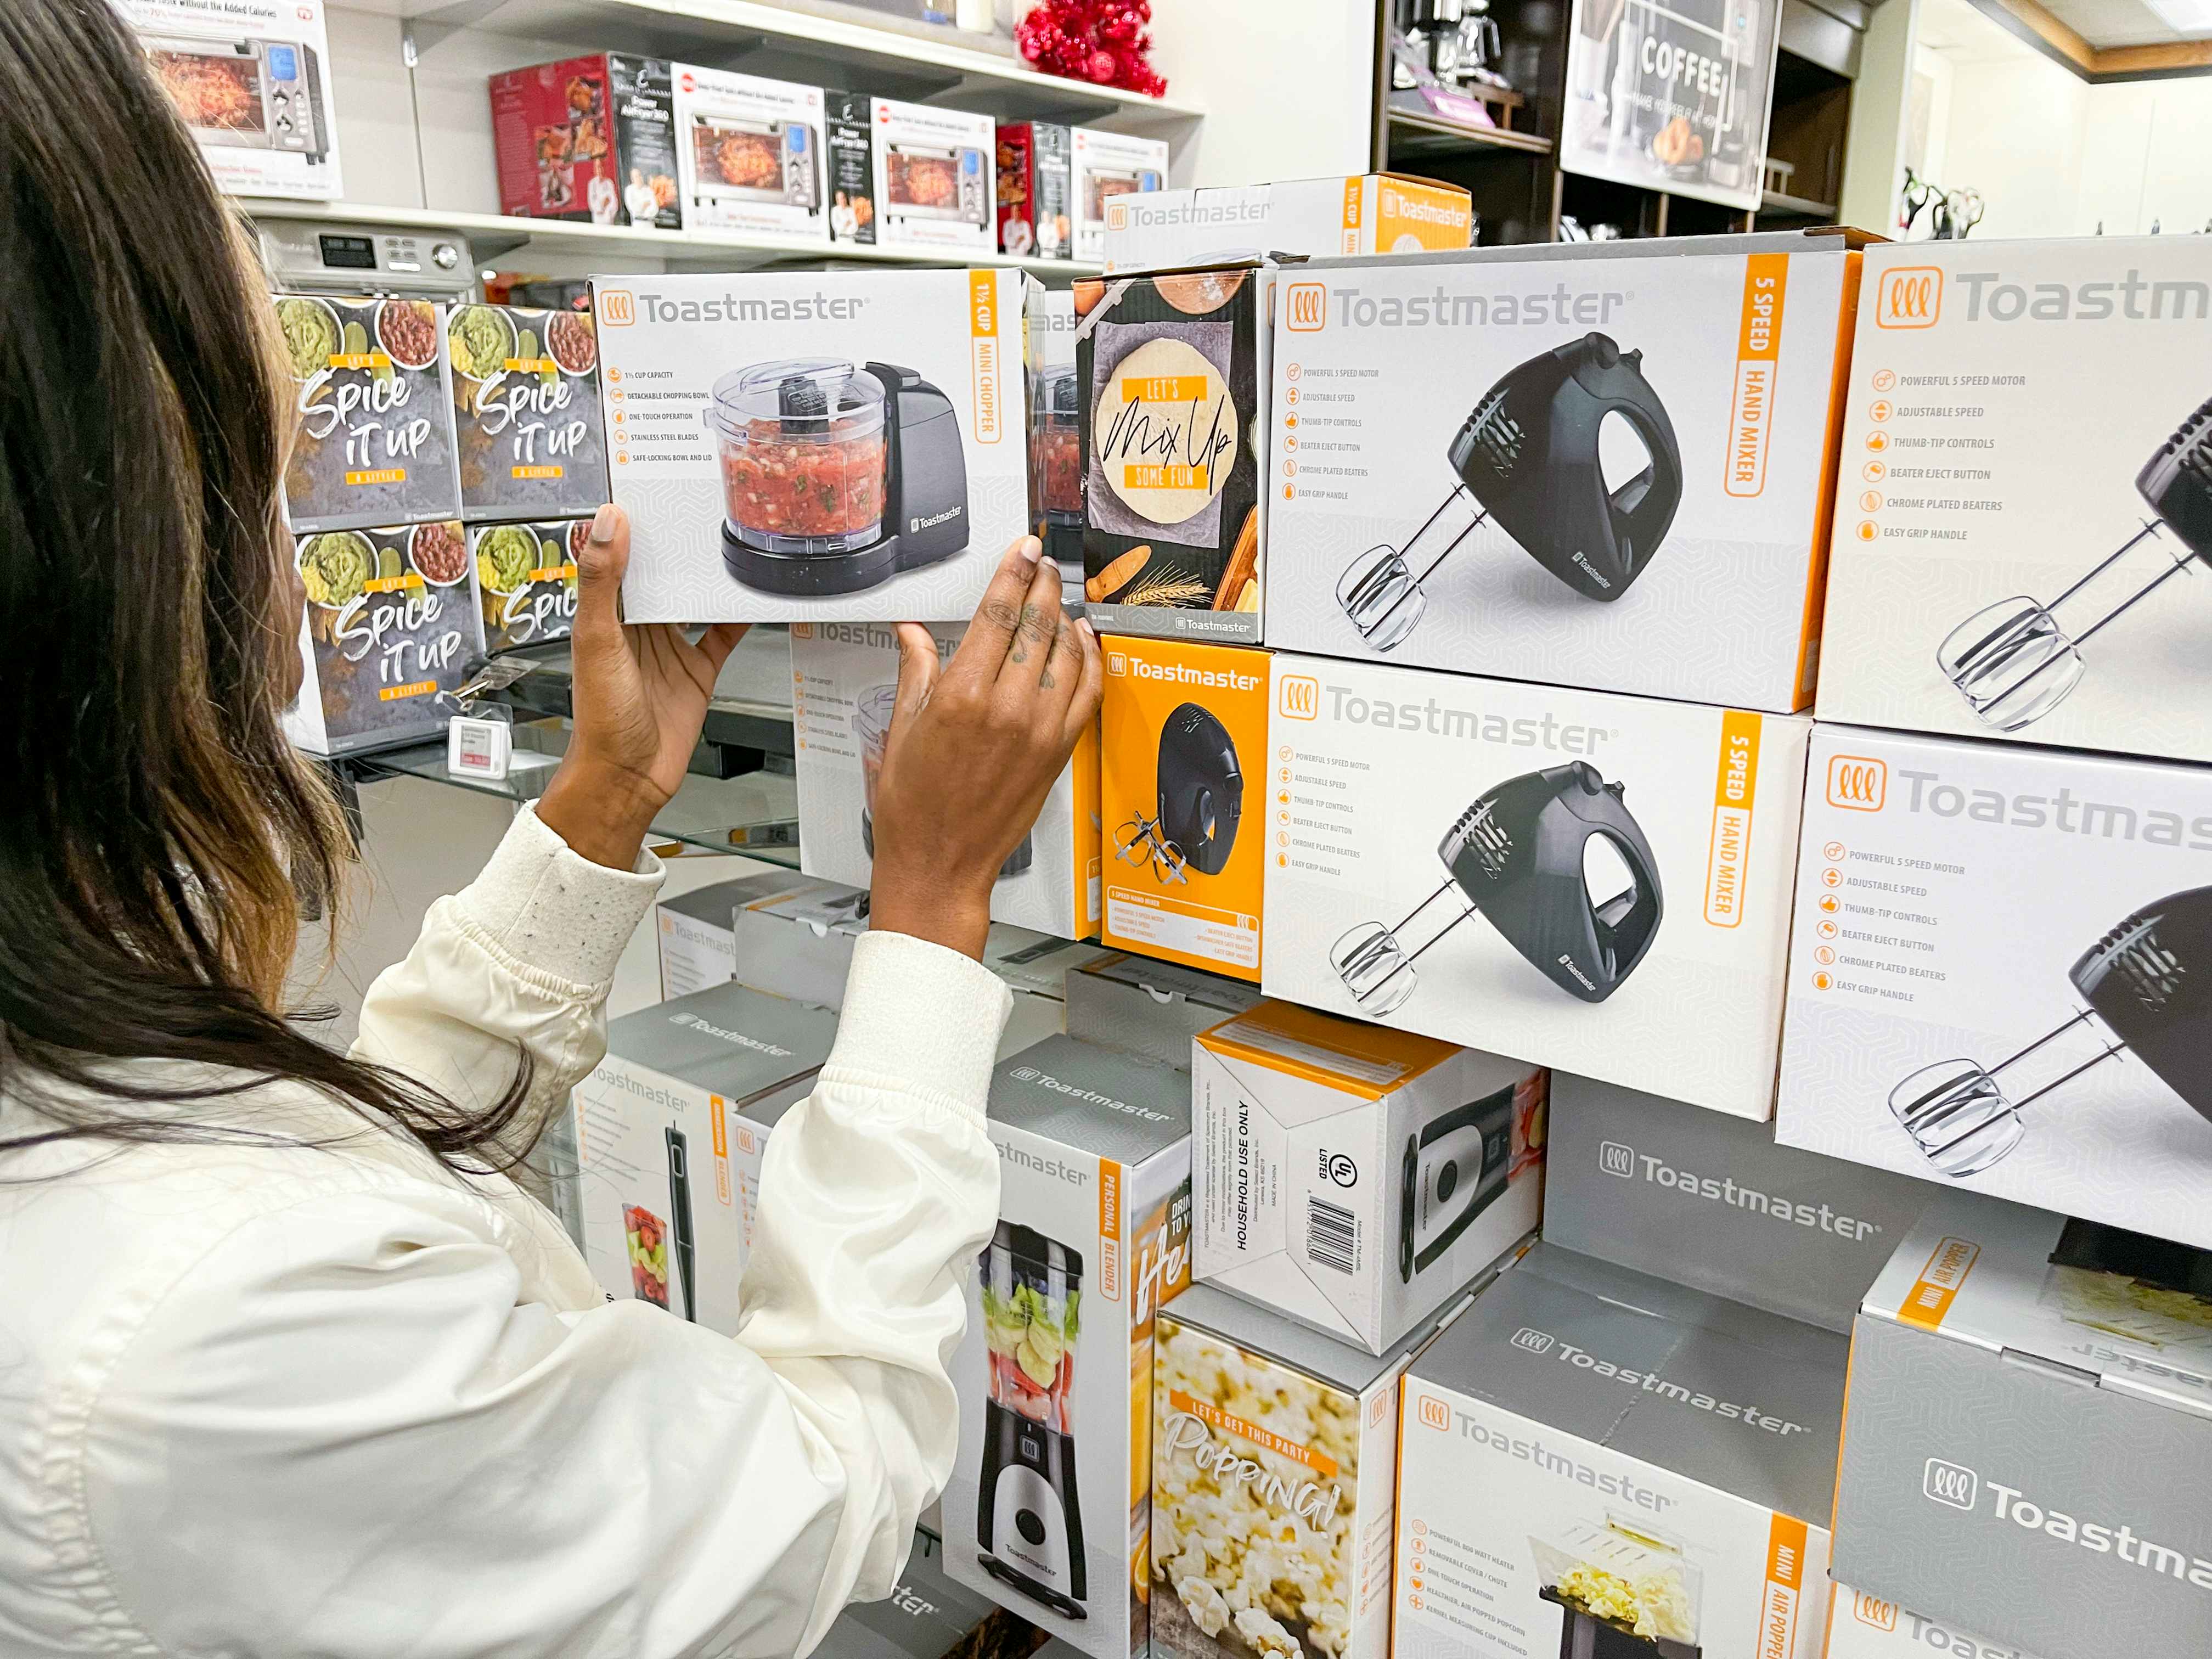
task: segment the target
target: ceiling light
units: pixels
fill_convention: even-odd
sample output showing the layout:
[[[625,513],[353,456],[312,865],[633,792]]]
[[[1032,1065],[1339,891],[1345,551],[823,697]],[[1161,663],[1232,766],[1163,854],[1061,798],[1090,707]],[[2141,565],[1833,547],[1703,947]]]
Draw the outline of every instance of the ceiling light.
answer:
[[[2150,9],[2170,27],[2185,35],[2212,33],[2212,0],[2145,0]]]

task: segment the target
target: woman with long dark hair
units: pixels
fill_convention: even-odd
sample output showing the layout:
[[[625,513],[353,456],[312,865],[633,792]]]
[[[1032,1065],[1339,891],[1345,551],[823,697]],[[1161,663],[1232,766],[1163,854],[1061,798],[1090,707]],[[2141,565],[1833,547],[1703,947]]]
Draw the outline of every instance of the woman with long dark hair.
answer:
[[[559,1225],[506,1175],[603,1047],[603,1004],[617,958],[660,882],[643,835],[681,780],[736,628],[625,627],[618,611],[628,528],[605,507],[580,558],[573,743],[556,776],[469,888],[433,907],[415,950],[371,988],[351,1054],[302,1036],[282,1002],[301,892],[341,892],[350,848],[328,793],[279,737],[278,714],[300,687],[301,593],[280,513],[290,389],[262,278],[185,133],[105,0],[9,0],[0,7],[0,695],[7,744],[0,824],[0,1653],[350,1656],[780,1655],[805,1651],[848,1599],[887,1594],[919,1513],[950,1472],[957,1429],[946,1362],[963,1324],[961,1274],[994,1223],[998,1170],[981,1115],[1008,993],[979,965],[990,887],[1098,702],[1097,641],[1060,615],[1059,574],[1030,540],[1009,550],[957,659],[941,667],[926,630],[902,627],[899,701],[877,797],[872,930],[857,947],[834,1055],[772,1141],[736,1340],[599,1291]]]

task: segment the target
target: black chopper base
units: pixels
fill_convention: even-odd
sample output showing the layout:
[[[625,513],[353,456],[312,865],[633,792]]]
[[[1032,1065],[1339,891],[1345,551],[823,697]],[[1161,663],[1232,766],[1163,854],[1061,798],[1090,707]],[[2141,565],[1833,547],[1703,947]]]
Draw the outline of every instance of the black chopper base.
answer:
[[[1049,1589],[988,1554],[978,1556],[979,1562],[989,1575],[1062,1616],[1077,1620],[1087,1620],[1087,1613],[1083,1605],[1056,1591]]]
[[[896,532],[861,548],[842,553],[788,554],[763,550],[741,540],[725,520],[720,533],[725,566],[740,583],[761,591],[794,595],[846,594],[871,588],[902,570],[939,562],[964,550],[964,546],[916,556]]]

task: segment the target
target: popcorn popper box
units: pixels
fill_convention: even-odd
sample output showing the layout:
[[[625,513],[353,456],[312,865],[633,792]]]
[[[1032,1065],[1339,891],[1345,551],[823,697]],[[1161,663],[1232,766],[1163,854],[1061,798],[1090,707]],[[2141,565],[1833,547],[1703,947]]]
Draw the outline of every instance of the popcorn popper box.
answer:
[[[284,483],[288,520],[296,532],[414,524],[461,517],[461,501],[448,378],[444,308],[426,301],[285,295],[273,301],[294,382],[297,430]]]
[[[1525,1659],[1551,1653],[1617,1659],[1818,1659],[1825,1639],[1831,1505],[1849,1345],[1844,1337],[1540,1243],[1415,1361],[1402,1388],[1393,1650],[1398,1659]]]

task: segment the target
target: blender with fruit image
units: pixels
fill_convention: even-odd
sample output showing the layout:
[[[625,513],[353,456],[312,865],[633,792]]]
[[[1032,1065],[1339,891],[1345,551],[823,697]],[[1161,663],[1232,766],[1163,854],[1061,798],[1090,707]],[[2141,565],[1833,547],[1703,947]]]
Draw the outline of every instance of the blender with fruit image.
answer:
[[[638,1299],[666,1310],[669,1306],[669,1258],[666,1222],[643,1206],[624,1205],[622,1213],[634,1296]]]
[[[978,1260],[988,1374],[977,1522],[981,1565],[994,1577],[1069,1620],[1085,1620],[1087,1586],[1070,1403],[1083,1265],[1079,1253],[1024,1225],[1002,1221]]]

